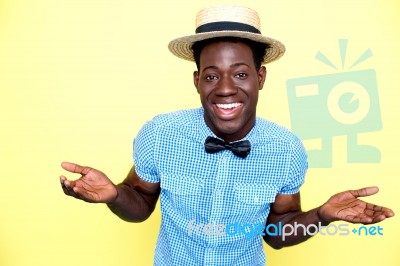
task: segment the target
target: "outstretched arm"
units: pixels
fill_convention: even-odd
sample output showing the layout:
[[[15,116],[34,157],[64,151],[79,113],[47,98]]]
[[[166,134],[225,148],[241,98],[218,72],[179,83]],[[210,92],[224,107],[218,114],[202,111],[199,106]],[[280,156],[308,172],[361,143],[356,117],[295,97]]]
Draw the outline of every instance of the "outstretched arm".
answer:
[[[114,201],[108,204],[109,209],[121,218],[121,219],[132,222],[140,222],[146,220],[154,210],[160,193],[160,183],[150,183],[141,179],[137,174],[133,166],[124,181],[117,186],[118,196]]]
[[[64,176],[60,177],[62,187],[65,194],[87,202],[98,203],[106,203],[110,209],[122,219],[127,221],[138,222],[146,220],[154,210],[160,191],[159,183],[151,183],[143,181],[136,173],[134,167],[132,167],[124,181],[118,185],[114,185],[108,177],[102,172],[92,168],[78,165],[73,163],[63,162],[61,167],[70,172],[81,174],[80,178],[73,181],[68,179]]]
[[[296,236],[293,230],[295,223],[302,225],[306,227],[312,224],[325,226],[334,221],[340,220],[352,223],[361,223],[365,224],[376,223],[390,217],[394,216],[394,212],[387,208],[368,203],[357,198],[368,196],[378,193],[378,187],[369,187],[356,190],[350,190],[336,194],[330,198],[327,202],[318,208],[305,212],[301,212],[300,194],[288,195],[281,194],[277,195],[275,202],[272,204],[270,213],[266,224],[277,224],[280,222],[284,225],[293,225],[288,227],[283,226],[284,230],[285,238],[281,236],[273,236],[266,234],[263,239],[274,248],[280,248],[297,244],[306,240],[317,232],[310,232],[310,234],[304,231],[304,227],[300,226],[296,228]]]

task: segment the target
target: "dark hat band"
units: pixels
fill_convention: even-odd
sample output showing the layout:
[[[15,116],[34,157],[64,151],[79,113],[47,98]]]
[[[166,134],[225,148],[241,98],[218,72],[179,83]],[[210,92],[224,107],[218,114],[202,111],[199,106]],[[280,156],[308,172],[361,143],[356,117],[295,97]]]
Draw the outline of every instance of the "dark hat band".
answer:
[[[195,32],[196,34],[199,33],[213,32],[222,31],[241,31],[254,33],[258,34],[262,33],[256,28],[250,25],[242,23],[236,22],[222,21],[220,22],[214,22],[205,24],[198,27]]]

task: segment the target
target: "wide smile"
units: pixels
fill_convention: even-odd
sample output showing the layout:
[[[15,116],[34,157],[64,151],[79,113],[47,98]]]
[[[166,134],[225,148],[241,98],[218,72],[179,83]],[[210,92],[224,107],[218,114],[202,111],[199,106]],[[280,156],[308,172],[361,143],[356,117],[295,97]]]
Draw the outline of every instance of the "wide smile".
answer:
[[[236,117],[240,112],[243,107],[243,103],[240,103],[236,102],[234,103],[219,103],[213,104],[213,106],[215,113],[220,119],[225,120],[230,120]]]

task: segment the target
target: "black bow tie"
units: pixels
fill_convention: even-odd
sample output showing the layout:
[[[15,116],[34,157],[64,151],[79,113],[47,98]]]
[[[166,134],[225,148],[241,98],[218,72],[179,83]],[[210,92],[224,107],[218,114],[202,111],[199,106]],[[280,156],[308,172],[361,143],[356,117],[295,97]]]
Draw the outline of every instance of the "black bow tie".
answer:
[[[227,143],[217,138],[211,137],[210,136],[206,138],[205,143],[205,151],[208,153],[215,153],[222,150],[226,149],[230,150],[236,155],[242,158],[245,158],[250,152],[251,147],[250,143],[251,142],[247,140],[230,143]]]

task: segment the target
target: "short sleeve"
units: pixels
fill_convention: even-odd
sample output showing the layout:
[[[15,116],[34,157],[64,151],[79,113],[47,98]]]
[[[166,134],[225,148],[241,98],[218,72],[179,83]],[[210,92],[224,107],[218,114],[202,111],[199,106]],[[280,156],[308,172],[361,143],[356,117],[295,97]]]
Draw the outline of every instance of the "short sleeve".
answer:
[[[305,182],[305,177],[308,167],[307,159],[307,155],[304,147],[301,141],[296,137],[291,149],[290,164],[286,183],[279,193],[282,194],[294,194],[299,192],[301,185]]]
[[[155,161],[156,139],[156,129],[157,125],[153,120],[146,123],[141,129],[136,137],[133,142],[133,159],[135,167],[135,170],[139,177],[145,181],[153,183],[157,183],[160,182],[160,178],[157,169]]]

